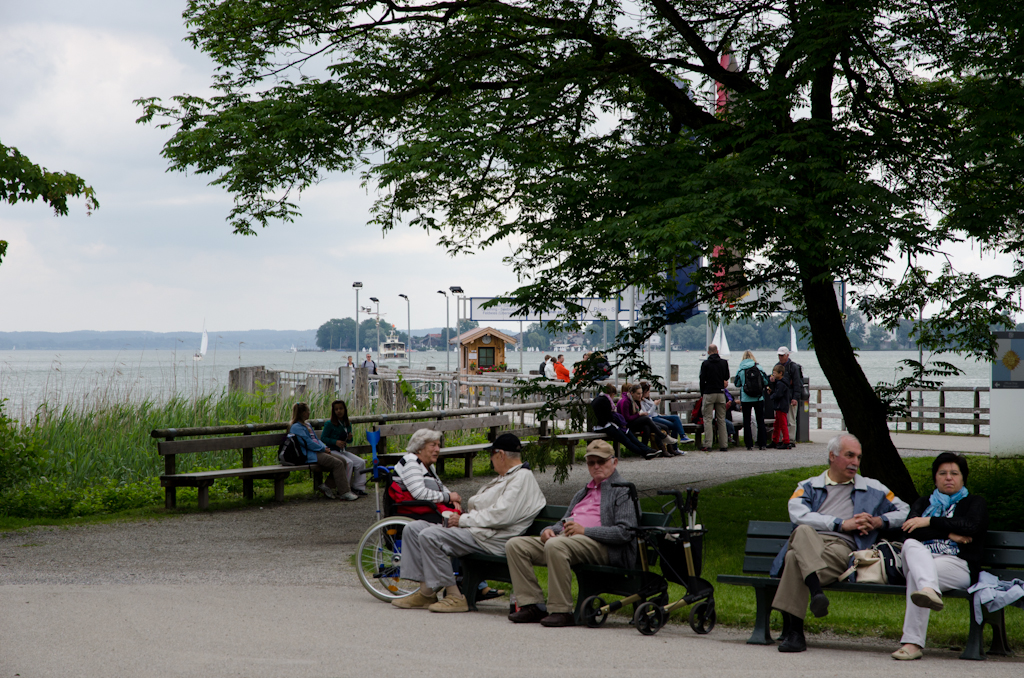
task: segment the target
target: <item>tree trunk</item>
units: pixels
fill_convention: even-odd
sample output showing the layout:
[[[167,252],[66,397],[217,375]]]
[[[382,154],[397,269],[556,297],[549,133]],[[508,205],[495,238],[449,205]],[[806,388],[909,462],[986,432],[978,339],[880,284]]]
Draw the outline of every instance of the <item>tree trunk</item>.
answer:
[[[863,372],[844,328],[830,276],[824,270],[802,271],[802,284],[807,311],[807,317],[819,363],[830,385],[845,419],[849,432],[858,438],[863,450],[861,473],[881,482],[907,503],[913,502],[918,496],[910,475],[892,442],[887,424],[887,412]]]

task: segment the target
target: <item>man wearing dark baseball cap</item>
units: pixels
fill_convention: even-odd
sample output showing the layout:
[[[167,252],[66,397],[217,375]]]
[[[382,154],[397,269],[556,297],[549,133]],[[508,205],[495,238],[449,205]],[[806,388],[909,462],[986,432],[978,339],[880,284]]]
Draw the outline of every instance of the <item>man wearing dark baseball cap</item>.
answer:
[[[573,564],[584,563],[634,568],[637,560],[637,542],[632,530],[636,525],[636,515],[626,488],[612,486],[621,481],[613,448],[602,439],[589,443],[585,457],[592,480],[574,496],[564,517],[556,524],[543,530],[539,537],[515,537],[506,544],[506,555],[515,595],[521,608],[509,615],[509,620],[518,623],[539,623],[548,627],[561,627],[574,625],[571,585]],[[548,566],[548,588],[547,613],[539,609],[543,596],[533,566]]]
[[[439,525],[420,520],[409,523],[403,530],[402,561],[402,578],[420,582],[420,589],[410,595],[392,601],[393,606],[403,609],[426,608],[433,612],[468,612],[468,602],[456,583],[450,557],[479,553],[504,555],[506,542],[513,537],[523,534],[547,502],[530,470],[524,467],[521,460],[521,443],[515,435],[504,434],[497,437],[489,449],[492,465],[499,476],[484,486],[464,504],[465,513],[445,513],[446,523]],[[445,589],[445,597],[439,601],[435,591]]]

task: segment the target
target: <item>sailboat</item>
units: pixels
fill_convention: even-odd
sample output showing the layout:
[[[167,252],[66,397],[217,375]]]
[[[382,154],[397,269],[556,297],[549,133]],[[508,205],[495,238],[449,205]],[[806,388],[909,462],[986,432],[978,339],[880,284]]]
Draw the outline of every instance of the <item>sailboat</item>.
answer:
[[[193,361],[198,361],[202,360],[205,356],[207,352],[208,346],[208,334],[204,327],[199,352],[195,353],[193,357]]]
[[[797,342],[797,338],[796,334],[795,329],[791,322],[790,331],[790,354],[796,354],[798,349]]]
[[[712,342],[718,347],[720,356],[724,359],[728,359],[731,354],[729,347],[727,338],[724,330],[724,326],[721,322],[716,331]]]

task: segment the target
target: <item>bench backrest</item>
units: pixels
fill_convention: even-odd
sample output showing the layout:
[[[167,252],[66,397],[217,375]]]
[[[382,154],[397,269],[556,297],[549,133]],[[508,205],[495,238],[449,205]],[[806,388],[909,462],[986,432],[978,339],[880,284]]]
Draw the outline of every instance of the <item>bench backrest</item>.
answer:
[[[163,441],[157,443],[158,453],[163,456],[192,453],[210,452],[247,449],[262,447],[278,447],[287,435],[284,431],[280,433],[249,435],[242,435],[214,438],[200,438],[185,440]]]
[[[768,574],[775,557],[787,541],[794,527],[790,522],[749,521],[744,555],[743,572],[753,574]],[[1003,579],[1021,578],[1024,567],[1024,532],[988,531],[986,538],[986,546],[982,558],[982,567]]]

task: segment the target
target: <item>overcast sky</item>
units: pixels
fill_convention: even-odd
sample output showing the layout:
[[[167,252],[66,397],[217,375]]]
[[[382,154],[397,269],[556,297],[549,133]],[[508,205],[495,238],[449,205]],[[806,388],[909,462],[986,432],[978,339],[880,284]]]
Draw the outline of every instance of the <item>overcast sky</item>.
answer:
[[[451,259],[423,232],[406,230],[383,234],[366,223],[373,198],[353,176],[336,176],[303,195],[300,204],[302,215],[294,224],[275,223],[255,237],[234,236],[225,219],[233,201],[222,189],[207,187],[208,177],[166,173],[160,150],[170,133],[134,123],[140,112],[131,102],[138,97],[205,93],[212,71],[209,60],[183,43],[182,0],[0,0],[0,139],[49,169],[75,172],[95,188],[102,208],[86,217],[83,201],[72,201],[70,217],[56,218],[44,203],[0,205],[0,238],[11,242],[0,272],[0,331],[136,330],[173,331],[223,330],[315,328],[331,317],[353,316],[355,303],[351,282],[363,281],[360,304],[377,295],[387,319],[404,329],[407,309],[399,293],[410,295],[413,328],[439,326],[444,323],[444,299],[435,292],[458,283],[472,296],[492,296],[512,289],[517,281],[501,260],[507,248]],[[967,245],[953,250],[958,268],[986,273],[1009,270],[1011,262],[982,259]]]

